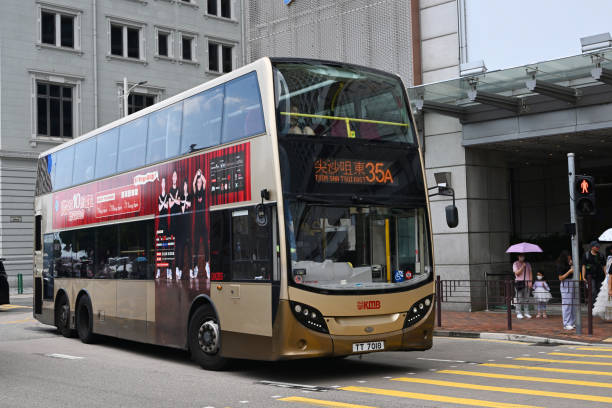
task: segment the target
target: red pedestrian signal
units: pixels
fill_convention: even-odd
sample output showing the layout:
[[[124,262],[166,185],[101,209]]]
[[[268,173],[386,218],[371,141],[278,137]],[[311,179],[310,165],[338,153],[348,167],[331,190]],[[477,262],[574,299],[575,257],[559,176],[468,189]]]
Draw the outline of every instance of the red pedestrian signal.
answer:
[[[575,201],[577,214],[580,216],[595,215],[596,211],[595,200],[594,181],[592,176],[577,175],[575,182]]]
[[[591,185],[589,181],[586,180],[588,179],[583,179],[580,183],[580,193],[583,194],[589,194],[591,190]]]

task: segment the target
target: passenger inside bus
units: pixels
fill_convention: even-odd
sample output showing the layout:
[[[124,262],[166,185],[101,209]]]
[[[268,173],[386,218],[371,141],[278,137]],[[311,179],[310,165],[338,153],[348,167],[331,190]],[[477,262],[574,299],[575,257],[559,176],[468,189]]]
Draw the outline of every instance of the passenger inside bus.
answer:
[[[300,112],[297,106],[293,105],[291,108],[291,112],[289,134],[299,134],[310,135],[312,136],[316,134],[309,125],[304,123],[304,118],[299,117],[298,115]]]

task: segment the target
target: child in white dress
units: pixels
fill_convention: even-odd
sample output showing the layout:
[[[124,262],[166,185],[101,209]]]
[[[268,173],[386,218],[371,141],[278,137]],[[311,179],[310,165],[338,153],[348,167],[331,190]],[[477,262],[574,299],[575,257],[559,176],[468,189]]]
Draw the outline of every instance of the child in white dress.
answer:
[[[533,296],[537,303],[537,313],[536,318],[548,318],[546,311],[546,304],[552,297],[549,286],[545,280],[543,280],[543,276],[541,272],[538,272],[536,276],[537,278],[533,285]]]

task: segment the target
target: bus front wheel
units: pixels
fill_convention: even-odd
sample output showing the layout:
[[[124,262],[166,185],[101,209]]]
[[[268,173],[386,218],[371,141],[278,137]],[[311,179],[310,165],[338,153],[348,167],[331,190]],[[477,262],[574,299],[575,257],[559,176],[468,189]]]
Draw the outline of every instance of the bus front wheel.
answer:
[[[192,359],[196,362],[203,368],[209,370],[221,370],[227,367],[228,363],[228,359],[221,356],[221,350],[220,333],[217,316],[210,306],[201,306],[195,312],[190,320],[189,329],[189,343]]]
[[[55,311],[55,322],[59,333],[65,337],[73,337],[74,333],[70,328],[70,309],[67,297],[63,293],[57,303]]]
[[[80,298],[77,305],[76,310],[76,325],[77,333],[82,342],[87,344],[95,342],[95,336],[93,332],[93,319],[92,306],[89,297],[85,295]]]

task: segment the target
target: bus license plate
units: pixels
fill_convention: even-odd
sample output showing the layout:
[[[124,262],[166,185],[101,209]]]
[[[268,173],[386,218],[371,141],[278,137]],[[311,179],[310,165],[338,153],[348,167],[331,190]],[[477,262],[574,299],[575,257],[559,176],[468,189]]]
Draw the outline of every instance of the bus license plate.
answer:
[[[352,348],[353,348],[353,352],[358,352],[377,351],[384,350],[384,341],[375,341],[375,342],[353,343]]]

